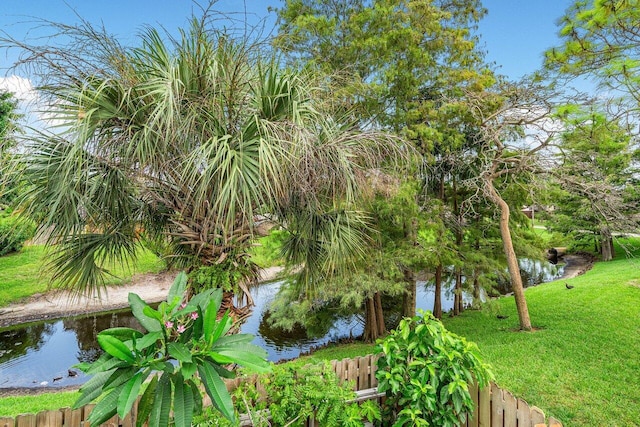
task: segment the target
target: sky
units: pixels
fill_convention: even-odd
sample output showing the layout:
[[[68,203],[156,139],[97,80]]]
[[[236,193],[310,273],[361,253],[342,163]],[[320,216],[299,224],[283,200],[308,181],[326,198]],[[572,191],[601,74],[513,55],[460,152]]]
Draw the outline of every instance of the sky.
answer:
[[[176,33],[177,28],[185,27],[193,10],[198,11],[197,4],[189,0],[0,0],[0,30],[18,39],[35,38],[42,35],[35,18],[65,23],[78,23],[78,15],[95,24],[102,23],[109,32],[117,36],[125,45],[134,43],[136,36],[145,25],[162,26],[171,33]],[[544,50],[558,44],[556,21],[573,1],[567,0],[484,0],[483,3],[490,13],[480,22],[481,45],[487,53],[487,60],[494,63],[500,73],[512,79],[517,79],[540,68]],[[214,7],[233,19],[242,20],[246,18],[252,24],[264,19],[267,29],[272,29],[275,17],[267,11],[269,6],[278,7],[283,3],[279,0],[219,0]],[[27,79],[8,70],[17,58],[15,51],[0,51],[0,88],[11,89],[19,99],[32,97]],[[201,0],[200,5],[207,1]]]

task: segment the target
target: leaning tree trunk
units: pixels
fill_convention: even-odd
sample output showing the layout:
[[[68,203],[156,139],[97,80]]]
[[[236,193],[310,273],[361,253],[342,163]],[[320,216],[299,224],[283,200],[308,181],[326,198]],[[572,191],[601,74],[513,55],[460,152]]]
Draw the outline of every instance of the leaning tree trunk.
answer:
[[[434,301],[433,314],[435,318],[440,319],[442,318],[442,304],[441,300],[442,288],[442,278],[443,268],[442,263],[436,267],[434,282],[435,280]]]
[[[497,192],[490,177],[485,176],[484,179],[487,192],[490,198],[500,209],[500,217],[499,226],[510,277],[521,329],[527,331],[531,331],[532,327],[524,293],[524,289],[517,258],[514,249],[510,230],[509,226],[510,210],[508,205]]]

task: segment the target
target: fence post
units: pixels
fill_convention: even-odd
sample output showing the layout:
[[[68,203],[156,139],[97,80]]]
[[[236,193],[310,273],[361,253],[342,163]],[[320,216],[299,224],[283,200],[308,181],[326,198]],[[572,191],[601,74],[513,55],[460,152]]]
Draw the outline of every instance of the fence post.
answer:
[[[479,417],[479,393],[478,386],[477,382],[472,382],[468,386],[469,393],[472,400],[474,409],[472,413],[467,416],[466,427],[478,427]]]
[[[15,426],[18,427],[36,427],[36,416],[32,414],[26,414],[22,415],[18,415],[15,419]]]
[[[541,409],[538,408],[534,406],[530,408],[531,418],[531,424],[535,426],[539,425],[540,424],[544,427],[546,427],[545,416]]]
[[[53,427],[57,427],[62,425],[62,413],[59,411],[41,411],[36,416],[36,425],[40,427],[42,426]]]
[[[373,368],[372,364],[371,355],[366,356],[357,358],[358,364],[358,377],[357,382],[355,385],[355,391],[371,388],[370,377],[369,371]]]
[[[496,384],[492,383],[491,386],[491,427],[503,427],[504,423],[504,404],[503,400],[502,391]]]
[[[502,394],[503,398],[504,416],[504,427],[517,427],[517,401],[515,397],[509,391],[503,390]]]
[[[523,399],[519,398],[517,400],[517,418],[519,426],[528,427],[532,427],[533,423],[532,422],[531,414],[531,410],[526,402]]]
[[[549,420],[549,427],[562,427],[562,423],[553,417],[550,417]]]
[[[491,386],[487,386],[480,390],[479,396],[478,415],[478,427],[491,427],[491,417],[492,413],[491,402]]]

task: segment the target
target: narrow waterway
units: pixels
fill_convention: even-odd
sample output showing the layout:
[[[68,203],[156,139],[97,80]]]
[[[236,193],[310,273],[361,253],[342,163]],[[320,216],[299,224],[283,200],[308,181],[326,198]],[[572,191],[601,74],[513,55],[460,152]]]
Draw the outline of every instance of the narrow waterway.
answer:
[[[52,388],[78,385],[84,383],[87,378],[72,366],[82,361],[90,362],[100,357],[101,351],[96,341],[97,334],[104,329],[118,326],[139,327],[135,318],[126,309],[115,312],[48,321],[0,329],[0,389],[23,388]],[[355,314],[331,317],[331,324],[312,334],[302,328],[286,331],[271,327],[267,321],[269,305],[282,285],[281,280],[259,285],[252,290],[256,305],[252,314],[240,331],[255,335],[254,343],[266,349],[270,362],[294,358],[313,348],[344,338],[361,336],[363,328],[361,317]],[[428,282],[418,281],[417,286],[417,309],[432,310],[434,301],[434,286]],[[453,306],[453,282],[444,282],[442,299],[443,311],[450,311]],[[547,281],[558,275],[558,270],[540,275],[539,271],[543,268],[536,264],[532,270],[539,281]],[[463,295],[465,302],[471,302],[471,295]]]

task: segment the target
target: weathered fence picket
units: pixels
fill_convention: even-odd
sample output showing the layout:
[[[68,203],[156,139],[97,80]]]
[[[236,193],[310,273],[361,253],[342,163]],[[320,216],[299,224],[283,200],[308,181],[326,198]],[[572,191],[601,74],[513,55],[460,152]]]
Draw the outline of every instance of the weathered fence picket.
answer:
[[[562,427],[561,423],[551,416],[546,422],[544,413],[537,407],[528,405],[524,400],[514,397],[510,392],[500,389],[496,384],[480,389],[474,384],[470,384],[469,389],[475,408],[473,412],[463,425],[467,427]],[[332,361],[330,365],[341,382],[350,381],[358,395],[353,401],[380,400],[381,396],[377,391],[378,382],[375,376],[377,356],[368,355],[351,359],[344,359],[340,361]],[[34,415],[30,414],[20,415],[14,418],[0,418],[0,427],[85,427],[87,417],[95,405],[88,405],[74,411],[68,408],[52,411],[44,411]],[[105,427],[131,427],[135,426],[136,406],[124,420],[115,416],[101,426]],[[233,379],[227,382],[227,388],[233,392],[242,382],[250,381],[255,384],[258,392],[264,394],[264,390],[256,376]],[[310,419],[305,426],[312,427],[320,427],[316,420]],[[247,417],[246,426],[251,425]],[[207,397],[203,402],[210,404]]]

